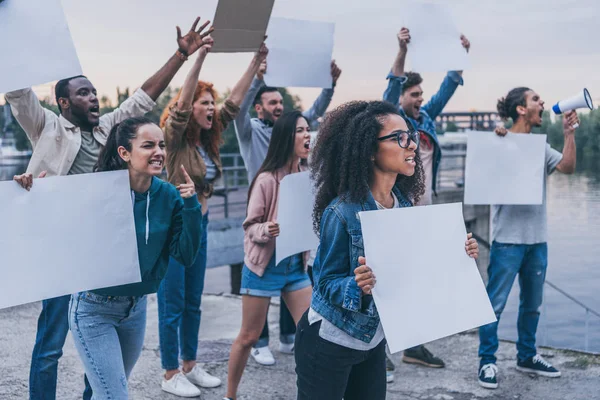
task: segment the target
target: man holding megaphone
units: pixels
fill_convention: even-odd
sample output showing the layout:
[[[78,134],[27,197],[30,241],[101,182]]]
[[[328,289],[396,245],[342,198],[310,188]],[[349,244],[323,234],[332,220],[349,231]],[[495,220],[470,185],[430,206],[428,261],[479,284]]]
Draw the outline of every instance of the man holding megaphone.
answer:
[[[573,110],[585,108],[592,110],[593,108],[593,104],[591,96],[588,90],[584,88],[583,91],[581,91],[576,95],[570,98],[562,100],[555,104],[552,108],[555,114],[561,114]],[[580,124],[576,123],[577,124],[572,125],[573,128],[578,128]]]
[[[493,228],[487,291],[498,321],[505,306],[516,276],[518,275],[521,293],[517,327],[518,331],[517,350],[517,370],[547,377],[559,377],[561,373],[536,352],[536,333],[540,314],[539,309],[541,305],[548,258],[547,240],[546,177],[556,169],[562,173],[571,174],[575,171],[576,161],[575,128],[579,123],[579,119],[574,109],[564,113],[563,128],[565,141],[562,154],[546,144],[543,201],[541,205],[492,205]],[[519,87],[510,91],[507,96],[499,100],[497,106],[500,117],[505,120],[511,118],[514,123],[509,132],[516,134],[530,134],[533,127],[541,126],[544,103],[539,94],[529,88]],[[495,354],[498,348],[497,321],[481,327],[479,331],[480,340],[479,355],[481,359],[479,370],[479,384],[483,387],[491,389],[497,388],[497,370]],[[504,128],[497,128],[495,133],[504,137],[508,131]]]

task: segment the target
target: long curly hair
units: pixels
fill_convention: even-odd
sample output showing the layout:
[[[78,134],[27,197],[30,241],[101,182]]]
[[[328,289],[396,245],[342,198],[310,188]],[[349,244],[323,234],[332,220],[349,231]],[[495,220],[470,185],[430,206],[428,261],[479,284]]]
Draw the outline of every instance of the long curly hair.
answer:
[[[212,159],[219,159],[219,148],[223,141],[222,136],[223,126],[219,116],[219,109],[215,108],[211,129],[207,130],[201,128],[192,115],[185,131],[185,136],[190,146],[195,147],[198,141]],[[199,81],[194,94],[192,104],[194,104],[204,92],[210,93],[216,102],[218,95],[212,83]],[[160,127],[163,129],[168,118],[170,108],[177,103],[181,95],[181,89],[178,94],[169,102],[168,106],[164,109],[160,119]]]
[[[310,172],[316,188],[316,198],[313,213],[313,225],[315,232],[319,235],[321,218],[325,209],[335,197],[341,196],[348,201],[361,202],[367,199],[374,176],[374,166],[372,159],[378,151],[378,136],[388,115],[399,115],[397,108],[389,103],[378,101],[354,101],[342,105],[327,114],[320,128],[310,161]],[[395,186],[415,204],[425,192],[424,173],[421,159],[417,149],[415,172],[413,176],[398,175]]]

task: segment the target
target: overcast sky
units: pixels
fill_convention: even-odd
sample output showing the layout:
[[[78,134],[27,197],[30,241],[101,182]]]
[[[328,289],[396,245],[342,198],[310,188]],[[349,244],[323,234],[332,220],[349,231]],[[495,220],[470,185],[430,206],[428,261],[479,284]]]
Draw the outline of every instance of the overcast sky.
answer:
[[[465,85],[458,90],[446,110],[495,110],[496,100],[514,86],[531,86],[549,103],[573,94],[586,86],[596,100],[600,98],[600,0],[445,0],[451,7],[455,22],[472,43],[470,56],[472,68],[464,73]],[[116,86],[137,87],[163,64],[176,49],[175,26],[180,25],[185,32],[197,15],[212,19],[218,0],[104,0],[100,2],[85,0],[62,0],[64,8],[84,72],[102,93],[114,98]],[[332,105],[355,99],[380,99],[386,85],[385,77],[397,52],[396,32],[401,28],[403,12],[410,2],[395,0],[276,0],[272,16],[336,22],[334,57],[343,70]],[[248,64],[252,54],[210,54],[200,77],[212,81],[221,92],[234,84]],[[444,73],[425,73],[424,87],[426,99],[437,89]],[[319,89],[291,89],[301,96],[305,107],[310,105],[318,93]],[[187,63],[175,78],[173,85],[180,86],[191,63]]]

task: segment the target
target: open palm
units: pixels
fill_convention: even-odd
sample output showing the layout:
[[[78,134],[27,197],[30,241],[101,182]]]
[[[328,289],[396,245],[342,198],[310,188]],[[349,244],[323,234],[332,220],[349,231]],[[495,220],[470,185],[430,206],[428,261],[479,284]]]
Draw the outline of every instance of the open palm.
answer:
[[[215,30],[212,26],[205,32],[202,31],[209,25],[210,21],[207,21],[200,26],[200,28],[196,29],[198,24],[200,20],[200,17],[197,17],[191,28],[188,33],[183,37],[179,26],[177,26],[177,42],[180,50],[182,50],[189,56],[195,52],[206,43],[202,40]]]

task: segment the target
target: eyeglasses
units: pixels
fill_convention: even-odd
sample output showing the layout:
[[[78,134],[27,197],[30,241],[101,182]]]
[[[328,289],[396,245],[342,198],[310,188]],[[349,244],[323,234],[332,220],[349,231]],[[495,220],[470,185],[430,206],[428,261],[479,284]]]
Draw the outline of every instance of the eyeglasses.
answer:
[[[378,138],[378,141],[382,141],[387,140],[391,138],[396,137],[399,146],[405,149],[409,147],[411,141],[415,143],[418,149],[420,141],[420,135],[418,131],[413,131],[397,130],[386,136]]]

